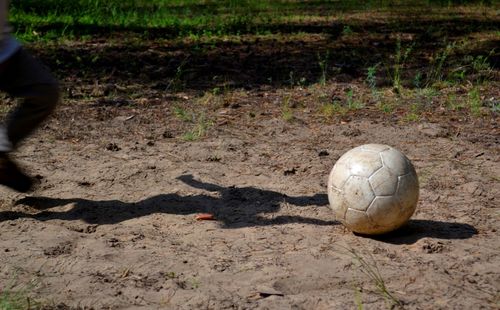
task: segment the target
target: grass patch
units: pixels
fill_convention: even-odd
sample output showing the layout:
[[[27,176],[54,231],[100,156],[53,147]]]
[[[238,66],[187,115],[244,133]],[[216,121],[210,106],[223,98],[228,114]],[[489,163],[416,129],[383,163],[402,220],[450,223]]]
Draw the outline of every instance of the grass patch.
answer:
[[[435,1],[415,0],[395,3],[389,0],[345,1],[332,1],[325,5],[312,1],[220,0],[155,0],[143,1],[121,0],[80,0],[76,1],[56,0],[25,0],[11,2],[11,21],[18,30],[17,36],[26,41],[33,41],[80,37],[88,35],[109,33],[115,31],[129,31],[149,36],[161,31],[163,35],[174,37],[218,36],[232,34],[258,34],[275,33],[280,30],[276,25],[292,25],[300,21],[314,21],[323,16],[330,16],[348,12],[360,12],[373,9],[398,11],[409,9],[417,10],[431,6],[438,8],[449,8],[450,1]],[[354,32],[352,25],[343,25],[341,31],[344,36],[351,36]],[[459,1],[460,5],[477,5],[477,1]],[[320,11],[315,10],[315,6],[320,6]]]
[[[203,113],[198,114],[200,115],[194,116],[195,120],[195,124],[192,130],[189,131],[185,133],[182,137],[183,140],[188,141],[195,141],[201,138],[206,135],[207,130],[213,125],[213,121],[206,118],[205,114]]]
[[[281,111],[281,116],[285,121],[290,122],[294,119],[294,116],[293,111],[290,105],[291,96],[286,96],[283,103]]]
[[[388,114],[393,112],[395,108],[395,104],[391,103],[384,102],[381,102],[377,103],[377,108],[384,113]]]
[[[9,284],[0,291],[0,309],[3,310],[39,309],[41,305],[30,297],[30,292],[33,288],[35,284],[32,282],[23,286],[19,287],[13,283],[16,281],[11,281],[13,282]]]
[[[194,118],[194,114],[183,108],[176,106],[178,107],[174,107],[174,116],[180,120],[184,122],[192,122]]]
[[[384,298],[388,305],[389,309],[400,308],[404,307],[402,301],[393,294],[386,285],[385,280],[382,275],[376,261],[372,255],[363,255],[356,250],[350,247],[342,247],[341,252],[350,256],[360,272],[365,275],[376,288],[376,293]],[[363,309],[361,291],[362,291],[359,284],[355,286],[355,302],[357,309]]]
[[[343,115],[373,105],[386,114],[392,113],[396,105],[407,107],[415,101],[424,112],[445,106],[445,96],[459,93],[458,84],[470,89],[490,80],[496,88],[498,53],[494,48],[498,39],[492,29],[496,20],[485,2],[461,1],[458,7],[454,1],[354,1],[174,0],[133,1],[129,0],[81,0],[75,1],[51,0],[43,1],[12,1],[11,20],[22,40],[36,42],[28,46],[61,78],[62,84],[73,82],[67,88],[80,97],[71,99],[102,97],[101,92],[91,93],[73,81],[98,81],[104,83],[124,85],[131,83],[142,86],[131,96],[139,98],[150,96],[161,99],[165,93],[185,92],[197,98],[197,103],[213,108],[237,105],[239,100],[227,87],[248,90],[289,87],[307,96],[312,85],[322,88],[327,98],[319,100],[319,113],[328,118],[336,114]],[[464,112],[476,114],[480,109],[477,98],[472,95],[463,97]],[[498,101],[490,99],[494,92],[481,87],[483,106],[498,111]],[[181,121],[193,123],[198,122],[191,113],[175,108],[174,115]],[[281,117],[288,122],[294,119],[294,106],[282,105]],[[351,86],[361,81],[366,83],[370,90]],[[460,23],[454,16],[477,21],[473,23]],[[418,113],[408,114],[407,121],[417,120]],[[68,40],[59,45],[51,41]],[[454,110],[461,109],[457,104],[451,104]],[[418,12],[425,7],[427,13]],[[299,100],[308,104],[308,99]],[[334,90],[332,84],[340,86]]]
[[[347,114],[347,110],[341,105],[340,101],[334,100],[333,102],[322,105],[320,109],[320,113],[326,118],[330,118],[338,114],[343,115]]]
[[[396,46],[394,58],[394,62],[391,69],[389,70],[389,74],[392,80],[393,88],[397,94],[400,94],[402,90],[402,72],[414,47],[414,43],[404,48],[401,43],[401,38],[398,36],[396,43]]]
[[[473,88],[468,94],[468,105],[472,114],[473,115],[477,117],[481,116],[482,112],[481,111],[482,105],[483,107],[482,102],[480,94],[478,88]]]
[[[325,118],[329,118],[335,115],[345,115],[350,112],[361,109],[365,106],[359,99],[355,98],[353,89],[347,89],[345,93],[345,100],[337,97],[332,100],[332,101],[324,103],[320,108],[320,114],[324,116]]]

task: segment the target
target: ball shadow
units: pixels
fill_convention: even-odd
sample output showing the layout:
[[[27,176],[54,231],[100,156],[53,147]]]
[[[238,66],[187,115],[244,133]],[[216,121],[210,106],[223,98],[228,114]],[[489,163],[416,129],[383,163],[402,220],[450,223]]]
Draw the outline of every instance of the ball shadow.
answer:
[[[467,239],[478,233],[477,229],[471,225],[465,223],[447,222],[431,220],[414,219],[409,221],[406,225],[392,232],[386,234],[375,236],[362,236],[380,241],[393,244],[412,244],[423,238],[450,239]]]

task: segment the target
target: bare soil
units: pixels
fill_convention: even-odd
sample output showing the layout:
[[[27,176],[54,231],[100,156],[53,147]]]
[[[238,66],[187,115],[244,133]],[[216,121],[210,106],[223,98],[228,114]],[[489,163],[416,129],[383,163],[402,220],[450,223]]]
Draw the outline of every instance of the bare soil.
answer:
[[[497,119],[475,119],[462,123],[407,123],[361,116],[349,121],[324,122],[306,109],[297,110],[295,121],[286,121],[279,117],[280,109],[262,98],[260,106],[248,105],[217,110],[216,121],[204,138],[189,143],[177,137],[182,123],[173,116],[169,103],[139,108],[128,108],[81,105],[62,106],[51,121],[19,150],[17,157],[40,181],[38,189],[27,196],[3,189],[0,215],[1,283],[36,283],[30,290],[36,298],[50,304],[89,308],[206,308],[315,309],[352,308],[360,301],[368,308],[379,309],[389,305],[347,250],[353,249],[379,270],[389,291],[408,309],[452,309],[463,308],[492,309],[497,307],[500,281],[499,264],[499,133]],[[421,196],[417,211],[407,226],[387,236],[372,239],[354,235],[337,223],[327,205],[326,180],[329,171],[339,156],[354,146],[373,142],[391,144],[407,154],[416,167],[421,183]],[[217,221],[195,221],[198,213],[213,213]],[[248,117],[248,109],[262,111],[254,117]]]
[[[500,205],[500,131],[497,114],[484,107],[480,116],[473,116],[466,110],[451,110],[445,106],[443,97],[424,99],[433,107],[420,110],[418,121],[407,120],[408,104],[403,100],[390,112],[384,113],[369,98],[370,92],[364,84],[364,64],[339,60],[326,85],[284,85],[292,66],[310,81],[320,75],[308,65],[317,62],[317,47],[325,51],[328,38],[309,36],[298,45],[274,40],[205,50],[202,57],[182,54],[194,47],[161,45],[117,48],[100,41],[34,50],[60,76],[66,98],[52,118],[15,153],[16,158],[39,182],[36,192],[24,195],[1,188],[0,209],[0,288],[22,289],[48,309],[158,309],[353,309],[362,304],[364,309],[400,307],[407,309],[498,309],[500,300]],[[337,159],[348,149],[366,143],[390,144],[405,153],[416,167],[421,187],[417,211],[405,227],[388,235],[373,238],[354,235],[337,222],[328,207],[326,191],[327,175]],[[346,90],[352,89],[366,107],[327,118],[321,113],[318,97],[346,101]],[[340,55],[350,54],[349,44],[361,44],[348,59],[365,59],[373,54],[362,47],[374,43],[350,37],[335,44],[346,44]],[[481,101],[498,101],[498,81],[483,85]],[[360,264],[364,261],[380,278],[378,285]],[[197,221],[197,214],[212,213],[216,220]],[[458,86],[453,91],[458,98],[467,96],[467,90]],[[186,58],[187,64],[180,78],[174,72]],[[375,49],[393,54],[394,46]],[[375,38],[376,46],[383,46],[386,39]],[[186,142],[186,132],[199,132]],[[392,299],[379,289],[382,282]],[[183,120],[181,111],[194,117]],[[495,36],[484,44],[499,41]],[[285,117],[284,108],[294,116]],[[296,54],[303,50],[307,58]]]

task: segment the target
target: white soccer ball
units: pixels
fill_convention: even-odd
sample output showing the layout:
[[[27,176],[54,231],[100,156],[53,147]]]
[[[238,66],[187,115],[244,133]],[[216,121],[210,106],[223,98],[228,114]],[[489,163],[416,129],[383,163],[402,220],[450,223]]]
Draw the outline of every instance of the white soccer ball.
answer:
[[[352,149],[341,156],[334,166],[330,173],[328,181],[328,195],[330,207],[334,212],[338,220],[342,222],[346,227],[354,232],[362,234],[383,234],[399,228],[409,220],[415,210],[419,195],[419,186],[417,174],[410,160],[401,152],[387,145],[375,144],[367,144]]]

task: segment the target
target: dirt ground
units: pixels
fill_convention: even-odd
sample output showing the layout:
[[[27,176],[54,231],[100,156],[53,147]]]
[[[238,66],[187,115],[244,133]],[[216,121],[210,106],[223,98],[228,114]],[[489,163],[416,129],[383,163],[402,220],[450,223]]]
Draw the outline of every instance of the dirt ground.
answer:
[[[342,27],[301,27],[302,31],[321,32],[289,38],[259,37],[226,44],[177,42],[174,47],[161,40],[146,44],[119,38],[34,47],[35,51],[61,78],[65,99],[55,114],[14,156],[39,182],[35,192],[25,195],[0,188],[0,290],[21,290],[47,309],[369,309],[500,309],[500,131],[497,112],[492,112],[498,105],[498,52],[491,54],[490,81],[479,86],[483,107],[475,117],[465,109],[447,107],[445,98],[466,101],[472,88],[465,85],[450,86],[452,93],[416,98],[413,92],[386,112],[372,100],[365,80],[367,67],[392,57],[395,49],[394,26],[376,26],[377,33],[369,35],[353,25],[353,34],[341,37]],[[405,153],[416,167],[420,183],[420,198],[416,212],[406,227],[385,236],[373,238],[354,235],[337,222],[329,209],[326,191],[327,176],[337,159],[350,148],[367,143],[390,144]],[[401,24],[402,46],[407,48],[415,37],[419,38],[414,57],[401,74],[411,76],[436,52],[435,41],[444,34],[466,37],[472,43],[479,30],[486,31],[469,52],[473,56],[486,54],[499,43],[494,32],[498,19],[482,23],[472,17],[465,28],[463,19],[449,19],[424,33],[427,21]],[[350,91],[365,107],[331,116],[321,112],[321,101],[345,102]],[[316,85],[319,74],[318,57],[323,57],[331,50],[327,85]],[[381,76],[377,85],[383,98],[400,99],[391,91],[386,77]],[[411,102],[423,101],[418,117],[408,118]],[[215,221],[196,221],[199,213],[213,213]],[[458,51],[455,59],[465,58]]]
[[[184,123],[174,117],[168,101],[147,106],[123,107],[83,104],[63,105],[49,123],[18,150],[17,159],[38,178],[40,187],[33,193],[24,196],[2,188],[0,219],[0,283],[28,289],[33,298],[47,305],[102,309],[148,308],[209,309],[348,309],[362,303],[366,309],[389,308],[392,302],[377,290],[375,282],[364,273],[352,251],[378,270],[388,290],[407,309],[498,309],[500,283],[499,194],[499,129],[496,117],[457,119],[454,123],[443,121],[404,123],[387,116],[367,112],[345,121],[324,122],[308,109],[296,109],[293,122],[280,117],[281,106],[274,104],[277,93],[255,92],[259,105],[243,103],[212,112],[214,123],[205,137],[189,142],[179,138]],[[326,186],[328,172],[340,155],[354,146],[373,142],[389,144],[403,151],[416,166],[421,186],[420,200],[415,214],[407,226],[387,236],[376,238],[357,237],[337,223],[327,205]],[[214,214],[217,221],[195,221],[195,215],[207,212]],[[249,118],[249,111],[261,111]],[[186,104],[193,99],[185,95]]]

